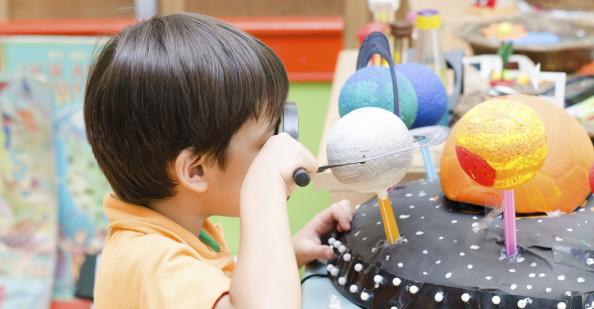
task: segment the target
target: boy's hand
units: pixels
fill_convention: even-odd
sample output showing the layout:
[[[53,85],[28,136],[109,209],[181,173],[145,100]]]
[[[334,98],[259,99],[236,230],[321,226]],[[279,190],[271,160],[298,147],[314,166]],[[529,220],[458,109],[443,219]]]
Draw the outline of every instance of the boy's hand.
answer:
[[[299,168],[303,168],[311,175],[316,173],[318,165],[316,160],[310,152],[300,143],[285,133],[281,133],[270,137],[253,161],[245,176],[243,187],[243,191],[247,191],[254,186],[272,186],[281,185],[286,196],[290,195],[295,187],[293,176],[294,171]]]
[[[350,231],[350,225],[354,212],[349,201],[342,200],[319,213],[300,230],[293,238],[293,245],[298,264],[300,267],[316,259],[328,260],[333,258],[334,254],[331,247],[321,243],[320,237],[324,234],[330,231],[335,227],[340,232]]]

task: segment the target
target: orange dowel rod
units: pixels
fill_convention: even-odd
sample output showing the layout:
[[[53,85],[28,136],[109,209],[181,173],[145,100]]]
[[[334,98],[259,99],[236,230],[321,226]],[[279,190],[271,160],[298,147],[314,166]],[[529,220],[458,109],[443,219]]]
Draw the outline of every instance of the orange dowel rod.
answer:
[[[400,236],[398,228],[396,222],[390,199],[386,193],[385,198],[383,198],[379,195],[377,196],[381,217],[383,224],[386,236],[386,242],[390,245],[394,244],[399,240]]]

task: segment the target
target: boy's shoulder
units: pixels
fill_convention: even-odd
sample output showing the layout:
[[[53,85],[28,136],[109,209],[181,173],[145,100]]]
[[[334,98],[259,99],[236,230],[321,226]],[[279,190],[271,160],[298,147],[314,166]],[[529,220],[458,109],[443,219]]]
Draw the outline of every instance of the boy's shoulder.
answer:
[[[139,307],[159,307],[159,304],[170,304],[179,302],[180,307],[193,306],[197,304],[203,305],[217,299],[223,293],[229,290],[230,280],[222,270],[200,259],[190,246],[159,234],[146,234],[130,231],[123,231],[110,235],[99,261],[99,267],[96,283],[95,298],[108,307],[134,307],[138,305],[145,304]],[[188,299],[188,295],[195,292],[196,287],[202,291],[196,298]],[[153,305],[145,306],[148,302]]]
[[[120,264],[145,274],[155,273],[167,268],[172,262],[177,264],[184,263],[189,268],[202,267],[211,267],[218,268],[208,261],[189,245],[172,238],[159,234],[147,234],[131,231],[121,231],[112,235],[108,239],[101,256],[101,263],[108,263],[112,258],[114,262]]]

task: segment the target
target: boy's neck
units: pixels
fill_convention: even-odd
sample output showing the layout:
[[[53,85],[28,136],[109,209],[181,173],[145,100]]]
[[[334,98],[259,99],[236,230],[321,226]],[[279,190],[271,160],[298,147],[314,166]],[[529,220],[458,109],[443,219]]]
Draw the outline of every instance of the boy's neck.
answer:
[[[195,204],[184,203],[183,199],[176,197],[174,197],[169,199],[158,201],[151,204],[150,207],[157,212],[171,220],[198,237],[199,234],[208,216],[205,215],[196,210]]]

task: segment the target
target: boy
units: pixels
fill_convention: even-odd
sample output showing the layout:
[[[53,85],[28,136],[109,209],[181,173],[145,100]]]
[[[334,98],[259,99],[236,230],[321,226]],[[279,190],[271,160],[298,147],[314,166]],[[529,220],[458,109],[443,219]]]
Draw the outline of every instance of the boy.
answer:
[[[316,171],[316,161],[305,148],[286,134],[273,135],[288,92],[287,75],[281,62],[271,50],[256,39],[218,20],[200,15],[180,14],[154,17],[128,28],[112,39],[99,54],[90,74],[85,95],[84,116],[88,138],[95,156],[114,191],[105,197],[104,208],[109,221],[109,234],[100,262],[95,291],[95,307],[101,308],[300,308],[300,291],[298,266],[317,258],[328,259],[334,256],[331,248],[320,243],[320,235],[336,227],[348,231],[353,212],[347,202],[336,204],[319,214],[291,240],[286,207],[287,198],[294,188],[292,172],[301,166],[311,173]],[[240,216],[241,234],[238,262],[234,265],[219,228],[208,220],[211,215]]]

